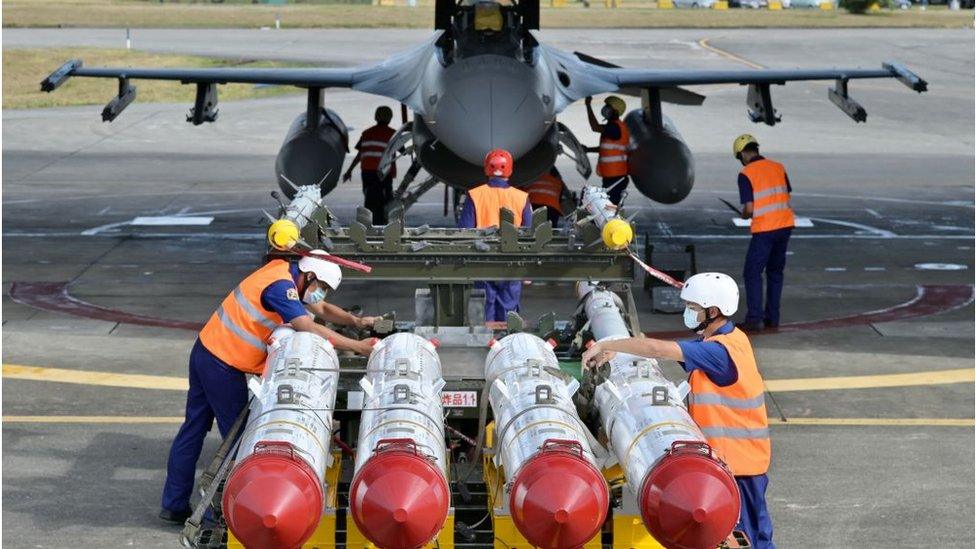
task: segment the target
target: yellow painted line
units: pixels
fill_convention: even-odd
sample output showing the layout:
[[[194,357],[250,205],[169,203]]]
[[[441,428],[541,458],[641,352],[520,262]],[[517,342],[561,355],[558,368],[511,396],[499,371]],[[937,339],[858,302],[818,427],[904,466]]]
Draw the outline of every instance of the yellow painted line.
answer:
[[[185,418],[178,416],[55,416],[26,415],[11,415],[2,417],[2,423],[53,423],[76,424],[181,424]]]
[[[785,422],[780,418],[770,417],[769,424],[775,426],[889,426],[924,427],[976,427],[976,420],[969,418],[812,418],[808,417],[798,418],[788,418]],[[185,418],[178,416],[98,416],[46,415],[8,415],[2,417],[2,423],[61,424],[181,424]]]
[[[976,369],[969,368],[912,373],[857,376],[848,376],[770,380],[765,381],[766,389],[771,392],[780,392],[877,388],[916,386],[959,383],[971,383],[976,381]]]
[[[90,385],[150,389],[186,391],[188,388],[188,380],[184,377],[179,377],[87,371],[70,369],[48,368],[8,364],[2,364],[2,378],[13,379],[68,383]]]
[[[702,39],[698,41],[698,45],[703,48],[733,61],[740,63],[755,69],[762,69],[767,68],[762,65],[753,62],[727,51],[711,45],[707,39]]]
[[[786,422],[779,418],[769,418],[770,425],[822,426],[903,426],[972,427],[976,426],[976,420],[963,418],[813,418],[805,417],[803,418],[787,418]]]

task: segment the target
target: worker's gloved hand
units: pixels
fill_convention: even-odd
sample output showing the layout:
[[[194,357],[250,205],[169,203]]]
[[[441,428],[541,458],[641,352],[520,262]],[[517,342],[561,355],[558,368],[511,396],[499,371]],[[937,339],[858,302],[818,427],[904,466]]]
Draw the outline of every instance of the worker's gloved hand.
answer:
[[[358,329],[364,329],[373,327],[376,321],[381,319],[381,317],[375,316],[364,316],[356,318],[356,323],[355,327]]]
[[[613,359],[616,355],[616,351],[608,351],[603,349],[599,343],[593,343],[583,354],[581,359],[582,367],[583,369],[594,368]]]
[[[352,176],[352,173],[347,171],[343,176],[342,180],[343,182],[347,182],[351,180]]]

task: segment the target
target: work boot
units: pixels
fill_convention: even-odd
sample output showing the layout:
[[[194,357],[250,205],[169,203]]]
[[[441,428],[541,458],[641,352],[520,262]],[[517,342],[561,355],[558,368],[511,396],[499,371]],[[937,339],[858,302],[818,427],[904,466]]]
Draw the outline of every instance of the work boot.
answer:
[[[193,514],[189,509],[182,511],[176,512],[163,508],[160,512],[158,516],[163,521],[175,524],[183,524]]]
[[[757,322],[753,323],[751,322],[749,323],[743,323],[737,325],[739,329],[748,334],[760,333],[765,329],[762,323]]]

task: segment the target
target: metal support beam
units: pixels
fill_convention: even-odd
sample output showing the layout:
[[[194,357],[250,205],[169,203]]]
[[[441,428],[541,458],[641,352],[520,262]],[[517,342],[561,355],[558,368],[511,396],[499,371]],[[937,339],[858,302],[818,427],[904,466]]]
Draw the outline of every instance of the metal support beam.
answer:
[[[217,106],[218,98],[217,83],[196,83],[196,93],[194,105],[187,117],[187,122],[191,122],[194,125],[200,125],[205,122],[212,122],[216,121],[218,114]]]
[[[663,129],[663,114],[661,100],[661,93],[659,88],[646,88],[641,91],[641,98],[646,120],[652,129],[658,130]]]
[[[306,118],[306,130],[313,131],[318,128],[324,103],[324,88],[308,88],[308,94]]]
[[[41,91],[48,92],[52,92],[63,84],[73,73],[77,69],[83,66],[82,60],[78,59],[73,59],[66,62],[41,82]]]
[[[118,79],[118,92],[117,96],[113,97],[110,101],[104,108],[102,112],[102,118],[103,122],[112,122],[136,98],[136,87],[130,84],[128,78],[123,76]]]

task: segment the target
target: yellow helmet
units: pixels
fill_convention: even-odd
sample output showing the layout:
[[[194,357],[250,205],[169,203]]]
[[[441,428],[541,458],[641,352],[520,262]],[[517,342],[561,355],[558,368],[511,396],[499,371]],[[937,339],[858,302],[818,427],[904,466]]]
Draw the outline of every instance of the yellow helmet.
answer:
[[[300,233],[299,229],[295,223],[288,219],[280,219],[271,224],[268,230],[268,240],[273,248],[284,251],[288,250],[296,245],[300,237]]]
[[[759,144],[755,137],[749,134],[742,134],[735,139],[733,143],[733,153],[734,157],[738,158],[741,152],[745,149],[747,145],[754,144],[758,147]]]
[[[605,98],[605,103],[608,105],[617,113],[618,117],[623,117],[625,113],[626,109],[626,105],[625,101],[618,96],[612,95]]]

